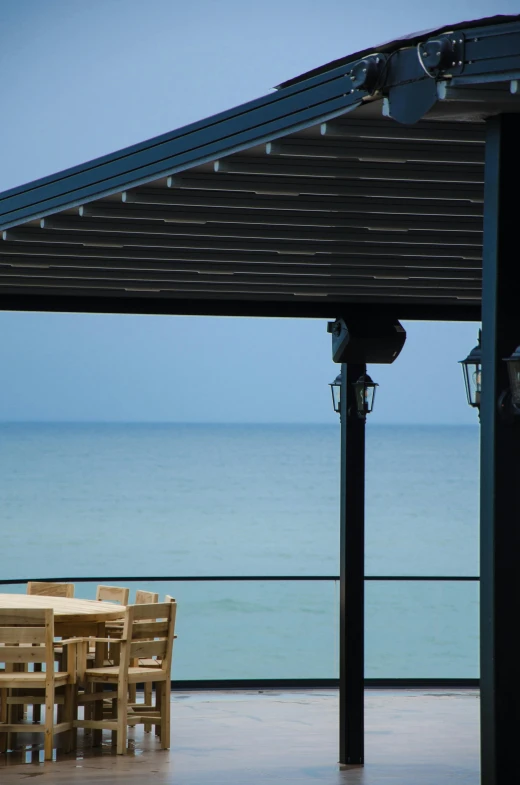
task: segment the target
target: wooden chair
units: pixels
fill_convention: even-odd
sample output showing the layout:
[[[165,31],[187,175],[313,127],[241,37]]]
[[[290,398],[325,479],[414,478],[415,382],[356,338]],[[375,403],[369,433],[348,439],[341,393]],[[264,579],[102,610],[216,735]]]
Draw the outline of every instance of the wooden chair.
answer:
[[[118,603],[124,606],[128,605],[129,597],[129,589],[121,587],[102,585],[98,585],[96,592],[96,600],[101,601],[108,601]]]
[[[110,665],[116,663],[119,657],[119,647],[113,642],[120,638],[123,628],[122,622],[116,621],[112,621],[106,624],[106,632],[110,639],[107,642],[104,648],[104,665]],[[128,605],[130,588],[105,585],[98,585],[96,589],[96,600],[117,603],[123,606]],[[86,656],[88,665],[93,666],[95,658],[95,646],[92,645],[88,648]],[[86,707],[86,716],[89,716],[90,707]]]
[[[143,604],[158,603],[159,599],[158,593],[144,590],[136,590],[135,604]],[[144,705],[148,706],[152,706],[152,702],[153,684],[147,681],[144,685]],[[135,704],[136,700],[136,685],[134,684],[129,686],[129,700],[130,704]],[[146,664],[139,660],[134,660],[132,664],[133,666]],[[145,732],[151,732],[151,724],[147,723],[144,728]],[[151,667],[156,667],[156,662],[158,661],[151,659],[152,664]]]
[[[96,591],[96,601],[107,601],[120,604],[124,606],[128,605],[130,592],[129,588],[103,585],[98,585]],[[122,632],[123,626],[122,622],[116,621],[111,621],[106,626],[106,631],[110,638],[114,639],[118,639]],[[107,644],[105,654],[106,664],[110,664],[117,659],[119,650],[117,646],[112,646],[112,654],[110,651],[109,644]],[[90,660],[94,659],[93,652],[90,652]]]
[[[37,581],[29,581],[27,584],[27,595],[52,596],[70,598],[74,598],[74,584],[70,583],[61,583]]]
[[[161,703],[161,694],[157,692],[156,697],[156,709],[160,711]],[[176,603],[176,599],[171,596],[166,594],[165,597],[165,602],[167,602]],[[156,735],[160,735],[158,733],[159,728],[155,728],[155,731]]]
[[[67,672],[55,672],[54,633],[54,617],[52,609],[0,609],[0,661],[6,664],[5,671],[0,672],[0,691],[2,695],[0,715],[0,734],[6,734],[7,747],[9,742],[9,734],[19,732],[44,733],[44,760],[51,760],[55,735],[70,731],[66,747],[69,751],[72,744],[74,712],[75,674],[75,658],[71,658],[71,666]],[[31,694],[30,704],[45,704],[45,716],[43,725],[26,724],[12,721],[13,708],[27,703],[27,696],[15,696],[11,691],[19,689],[37,691],[40,695]],[[56,694],[56,688],[64,688],[63,709],[63,722],[54,723],[54,706],[61,701]],[[16,665],[25,665],[30,663],[45,665],[45,672],[14,671]]]
[[[142,590],[136,590],[135,604],[143,604],[158,603],[159,599],[158,593]]]
[[[75,720],[74,727],[110,730],[117,733],[117,754],[125,754],[128,725],[152,723],[160,726],[161,747],[168,749],[170,745],[170,675],[177,604],[173,602],[127,606],[123,631],[120,642],[120,661],[118,665],[85,669],[83,676],[86,686],[86,693],[80,701],[84,703],[95,702],[95,719]],[[160,708],[137,705],[129,707],[128,697],[129,685],[139,682],[154,682],[159,685]],[[103,718],[103,703],[108,696],[104,690],[94,692],[97,684],[112,684],[117,686],[117,717]],[[133,660],[145,658],[160,659],[160,667],[143,667],[130,665]],[[109,639],[90,639],[99,642],[105,642]]]
[[[73,598],[75,588],[73,583],[63,583],[44,581],[28,581],[26,595],[51,596]],[[59,645],[55,647],[55,654],[58,668],[61,672],[64,668],[62,660],[63,656],[63,650]],[[37,703],[33,708],[33,721],[40,722],[41,708]],[[37,672],[42,670],[41,664],[35,662],[33,670]]]

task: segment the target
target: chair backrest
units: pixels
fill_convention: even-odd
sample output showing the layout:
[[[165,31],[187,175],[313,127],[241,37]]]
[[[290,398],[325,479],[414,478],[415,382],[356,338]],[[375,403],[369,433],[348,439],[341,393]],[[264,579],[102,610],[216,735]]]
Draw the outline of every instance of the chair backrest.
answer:
[[[74,598],[74,584],[70,583],[61,583],[41,581],[29,581],[27,584],[27,595],[53,596],[57,597]]]
[[[96,600],[101,601],[108,601],[118,603],[124,606],[128,605],[129,597],[129,589],[121,587],[98,585],[96,592]]]
[[[176,602],[175,598],[174,598],[171,596],[166,594],[165,597],[165,602]]]
[[[41,663],[46,665],[46,671],[49,675],[54,672],[54,613],[52,609],[37,608],[1,608],[0,613],[0,662],[7,663]]]
[[[120,667],[126,671],[134,660],[152,658],[157,660],[161,671],[169,678],[172,656],[177,604],[172,602],[131,605],[127,607],[121,643]]]
[[[158,593],[142,590],[136,590],[135,604],[143,604],[158,603],[159,599]]]

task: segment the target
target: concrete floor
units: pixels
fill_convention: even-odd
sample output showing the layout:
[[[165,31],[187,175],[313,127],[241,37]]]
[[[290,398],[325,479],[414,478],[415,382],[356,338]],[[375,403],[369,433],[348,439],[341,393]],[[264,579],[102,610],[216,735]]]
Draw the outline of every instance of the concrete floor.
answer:
[[[41,763],[39,748],[35,747],[0,755],[0,783],[10,785],[35,778],[39,785],[72,785],[117,783],[165,785],[306,785],[479,785],[479,700],[476,691],[407,691],[367,690],[366,695],[366,766],[344,768],[338,766],[338,694],[333,691],[278,692],[172,693],[172,749],[161,751],[155,737],[138,729],[130,731],[130,753],[125,756],[115,756],[107,733],[102,747],[94,750],[83,745],[72,755],[57,754],[56,762]]]

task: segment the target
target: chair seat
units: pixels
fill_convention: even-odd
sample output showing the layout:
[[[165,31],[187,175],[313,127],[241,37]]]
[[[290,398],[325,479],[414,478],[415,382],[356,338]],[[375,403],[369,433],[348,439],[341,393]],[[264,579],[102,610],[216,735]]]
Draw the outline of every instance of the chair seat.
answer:
[[[95,662],[95,653],[91,652],[88,652],[86,658],[87,664],[90,668],[94,666]],[[114,661],[109,659],[105,659],[103,665],[103,667],[113,666],[114,665]]]
[[[161,664],[159,661],[152,658],[149,658],[145,659],[139,659],[139,667],[142,668],[161,668]]]
[[[20,687],[45,687],[46,676],[46,672],[0,672],[0,687],[4,686],[8,686],[20,685]],[[54,675],[55,684],[59,685],[67,683],[71,681],[70,675],[66,672],[55,672]]]
[[[107,666],[109,667],[90,668],[85,671],[85,680],[113,683],[117,683],[119,678],[119,666]],[[153,682],[167,679],[161,679],[160,669],[156,667],[151,668],[141,667],[128,667],[128,683],[149,682]]]

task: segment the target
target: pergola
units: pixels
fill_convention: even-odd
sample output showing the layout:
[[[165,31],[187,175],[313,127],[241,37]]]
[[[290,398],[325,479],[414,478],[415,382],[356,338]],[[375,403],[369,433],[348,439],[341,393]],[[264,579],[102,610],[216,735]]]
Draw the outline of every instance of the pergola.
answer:
[[[517,581],[520,522],[516,484],[520,467],[519,419],[504,419],[496,403],[509,381],[504,360],[520,342],[520,326],[514,301],[518,183],[520,179],[520,17],[494,17],[422,33],[343,58],[285,83],[269,95],[146,142],[0,194],[0,308],[8,310],[314,317],[342,317],[348,325],[383,319],[482,320],[481,475],[481,661],[482,783],[486,785],[509,785],[515,768],[520,708],[512,687],[517,665],[516,624],[520,616],[520,593]],[[362,361],[344,367],[342,435],[340,729],[340,760],[344,763],[363,763],[364,427],[346,413],[353,379],[366,368]]]

